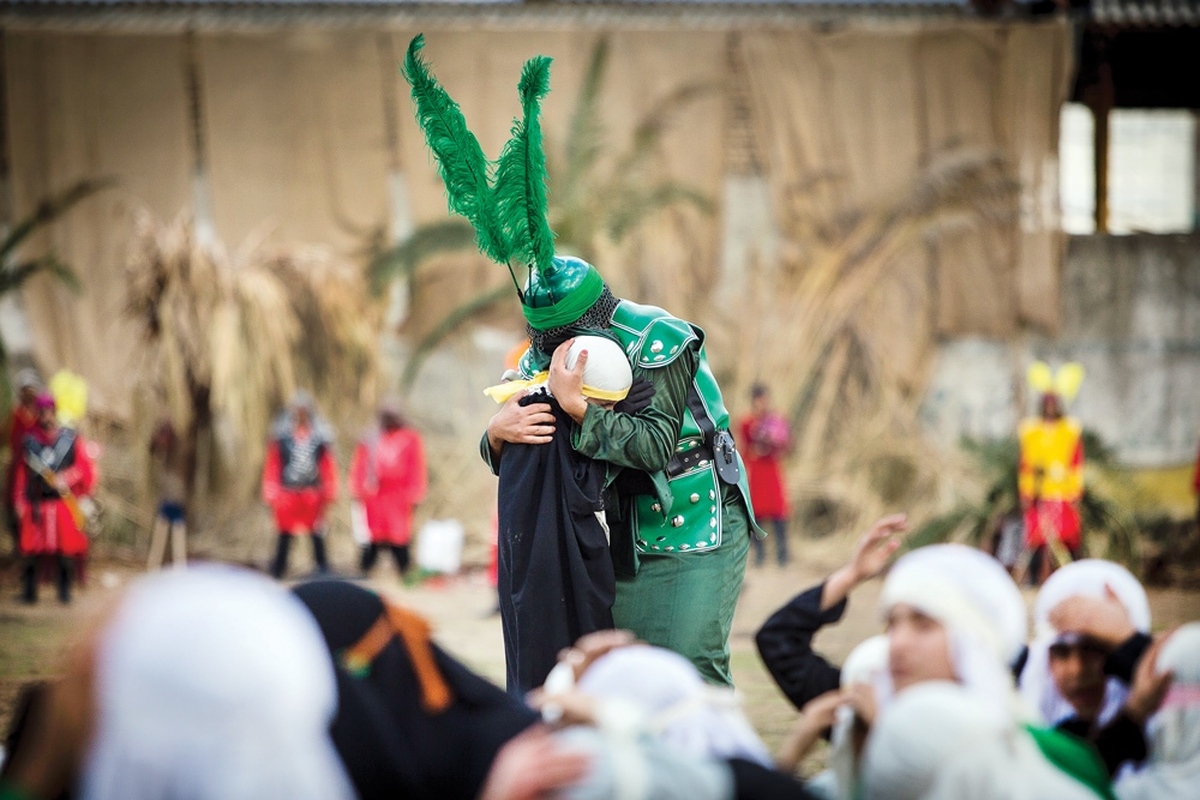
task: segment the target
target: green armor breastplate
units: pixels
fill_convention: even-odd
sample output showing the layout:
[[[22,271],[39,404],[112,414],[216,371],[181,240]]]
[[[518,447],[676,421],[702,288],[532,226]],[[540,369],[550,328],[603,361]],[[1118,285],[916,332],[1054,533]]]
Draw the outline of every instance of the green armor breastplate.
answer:
[[[697,455],[681,473],[661,476],[666,494],[661,488],[659,496],[639,495],[635,497],[635,547],[643,554],[676,554],[711,550],[721,545],[723,530],[722,512],[723,490],[712,461]],[[608,329],[622,346],[635,370],[649,371],[672,364],[694,340],[701,343],[699,363],[693,382],[700,400],[716,431],[729,430],[729,414],[703,348],[704,332],[700,328],[673,316],[661,308],[620,300]],[[687,453],[704,445],[704,434],[689,406],[685,410],[676,447],[676,453]],[[549,367],[549,356],[529,348],[519,361],[518,370],[527,378]],[[738,487],[750,509],[744,467]],[[750,513],[753,530],[758,530]]]
[[[622,300],[613,315],[610,331],[625,348],[634,368],[651,369],[667,365],[676,359],[691,340],[699,340],[701,344],[699,365],[694,381],[699,395],[716,430],[728,430],[729,416],[717,383],[711,371],[703,345],[704,332],[698,327],[672,316],[663,309]],[[686,409],[679,437],[681,442],[703,436],[690,409]]]

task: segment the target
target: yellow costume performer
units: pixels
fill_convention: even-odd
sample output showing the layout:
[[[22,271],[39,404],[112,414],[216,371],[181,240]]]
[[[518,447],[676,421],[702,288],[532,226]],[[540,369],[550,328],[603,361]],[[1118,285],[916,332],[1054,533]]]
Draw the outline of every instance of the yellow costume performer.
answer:
[[[1034,569],[1048,575],[1048,563],[1045,552],[1047,545],[1058,551],[1062,545],[1073,557],[1079,552],[1081,529],[1079,506],[1083,491],[1083,472],[1084,458],[1081,426],[1077,421],[1063,414],[1063,406],[1075,397],[1083,378],[1083,367],[1074,363],[1063,365],[1055,374],[1043,361],[1031,364],[1028,377],[1030,386],[1042,396],[1040,417],[1025,419],[1020,426],[1020,458],[1018,484],[1024,515],[1026,544],[1043,570]]]

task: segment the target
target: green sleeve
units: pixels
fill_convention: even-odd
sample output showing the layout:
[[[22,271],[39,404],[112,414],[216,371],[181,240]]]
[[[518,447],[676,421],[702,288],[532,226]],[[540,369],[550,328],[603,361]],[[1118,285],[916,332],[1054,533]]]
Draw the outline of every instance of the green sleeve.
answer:
[[[662,471],[674,453],[686,408],[687,395],[699,363],[699,341],[693,341],[687,351],[667,365],[650,369],[634,369],[635,376],[650,380],[656,389],[648,407],[635,415],[608,411],[590,404],[573,440],[574,448],[580,453],[590,458],[651,473]]]
[[[500,455],[494,454],[490,446],[486,430],[480,439],[480,454],[483,461],[487,464],[493,475],[499,476]]]

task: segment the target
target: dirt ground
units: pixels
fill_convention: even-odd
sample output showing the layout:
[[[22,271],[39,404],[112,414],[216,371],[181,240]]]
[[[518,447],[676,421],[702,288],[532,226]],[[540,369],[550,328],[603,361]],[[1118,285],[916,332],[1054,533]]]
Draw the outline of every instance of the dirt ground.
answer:
[[[0,728],[6,729],[17,690],[25,682],[55,675],[62,651],[72,637],[139,572],[135,567],[116,563],[92,564],[88,587],[79,593],[75,603],[63,608],[54,598],[51,586],[43,586],[41,603],[32,607],[18,603],[15,576],[10,570],[0,576]],[[769,677],[755,651],[753,635],[762,622],[793,595],[819,581],[839,563],[832,549],[795,543],[801,557],[788,567],[749,568],[737,611],[731,641],[735,681],[754,725],[772,749],[780,742],[797,715]],[[405,587],[391,570],[390,562],[378,568],[371,585],[427,616],[434,624],[436,640],[471,667],[496,682],[503,682],[504,661],[499,617],[492,613],[496,599],[481,570],[450,578],[433,578],[415,587]],[[880,630],[874,609],[879,589],[878,579],[861,587],[852,597],[844,622],[819,634],[815,647],[837,664],[857,642]],[[1168,589],[1150,591],[1156,631],[1172,627],[1190,619],[1200,619],[1200,592]],[[1033,592],[1026,592],[1027,600],[1032,603]]]

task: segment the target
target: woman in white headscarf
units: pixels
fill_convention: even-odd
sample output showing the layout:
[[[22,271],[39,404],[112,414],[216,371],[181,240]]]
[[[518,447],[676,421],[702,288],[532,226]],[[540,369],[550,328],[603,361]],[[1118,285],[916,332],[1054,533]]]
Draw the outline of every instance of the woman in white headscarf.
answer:
[[[1031,737],[1008,716],[963,685],[944,681],[927,681],[902,692],[882,714],[869,739],[863,761],[863,796],[868,800],[1050,800],[1093,800],[1107,796],[1062,772],[1046,760]]]
[[[1138,772],[1117,782],[1116,791],[1120,800],[1187,800],[1200,794],[1200,622],[1193,622],[1180,627],[1162,645],[1156,660],[1155,669],[1172,674],[1172,683],[1158,711],[1151,717],[1147,726],[1150,755],[1146,766]]]
[[[888,645],[886,635],[876,635],[860,643],[847,657],[841,671],[841,688],[833,699],[839,704],[834,712],[830,743],[829,767],[808,782],[807,789],[826,800],[850,800],[857,796],[859,762],[870,724],[859,712],[855,700],[863,689],[869,693],[887,671]],[[778,761],[781,768],[791,773],[821,732],[812,730],[815,725],[800,724],[785,743],[786,752]],[[818,698],[809,705],[821,703]],[[810,713],[806,706],[805,717]]]
[[[641,725],[669,747],[693,756],[721,759],[740,758],[767,766],[772,763],[768,751],[742,713],[738,697],[732,690],[709,686],[688,659],[672,651],[648,645],[637,644],[613,650],[596,660],[580,677],[577,687],[580,692],[601,702],[618,703],[640,716]]]
[[[177,798],[188,800],[258,800],[265,798],[332,800],[353,797],[353,791],[327,733],[337,705],[334,674],[318,626],[299,601],[261,576],[229,568],[201,567],[182,573],[152,576],[135,583],[99,637],[95,655],[95,726],[82,771],[81,796],[86,800]]]
[[[1019,678],[1021,695],[1029,707],[1035,710],[1041,722],[1093,741],[1111,775],[1126,761],[1139,761],[1146,757],[1146,743],[1141,729],[1152,710],[1145,701],[1147,694],[1129,695],[1130,674],[1113,675],[1122,670],[1109,666],[1113,650],[1127,650],[1134,654],[1134,664],[1148,646],[1151,617],[1149,604],[1143,587],[1129,571],[1116,563],[1091,558],[1069,564],[1056,571],[1040,589],[1034,609],[1035,635]],[[1107,626],[1118,632],[1110,636],[1069,610],[1083,598],[1098,612],[1114,615],[1119,623]]]
[[[1011,665],[1023,649],[1027,629],[1025,604],[1016,585],[999,561],[978,550],[955,543],[922,547],[899,558],[888,575],[881,594],[880,608],[888,629],[888,671],[881,682],[878,702],[885,705],[891,695],[926,680],[953,680],[990,701],[1001,705],[1012,715],[1015,711]]]

